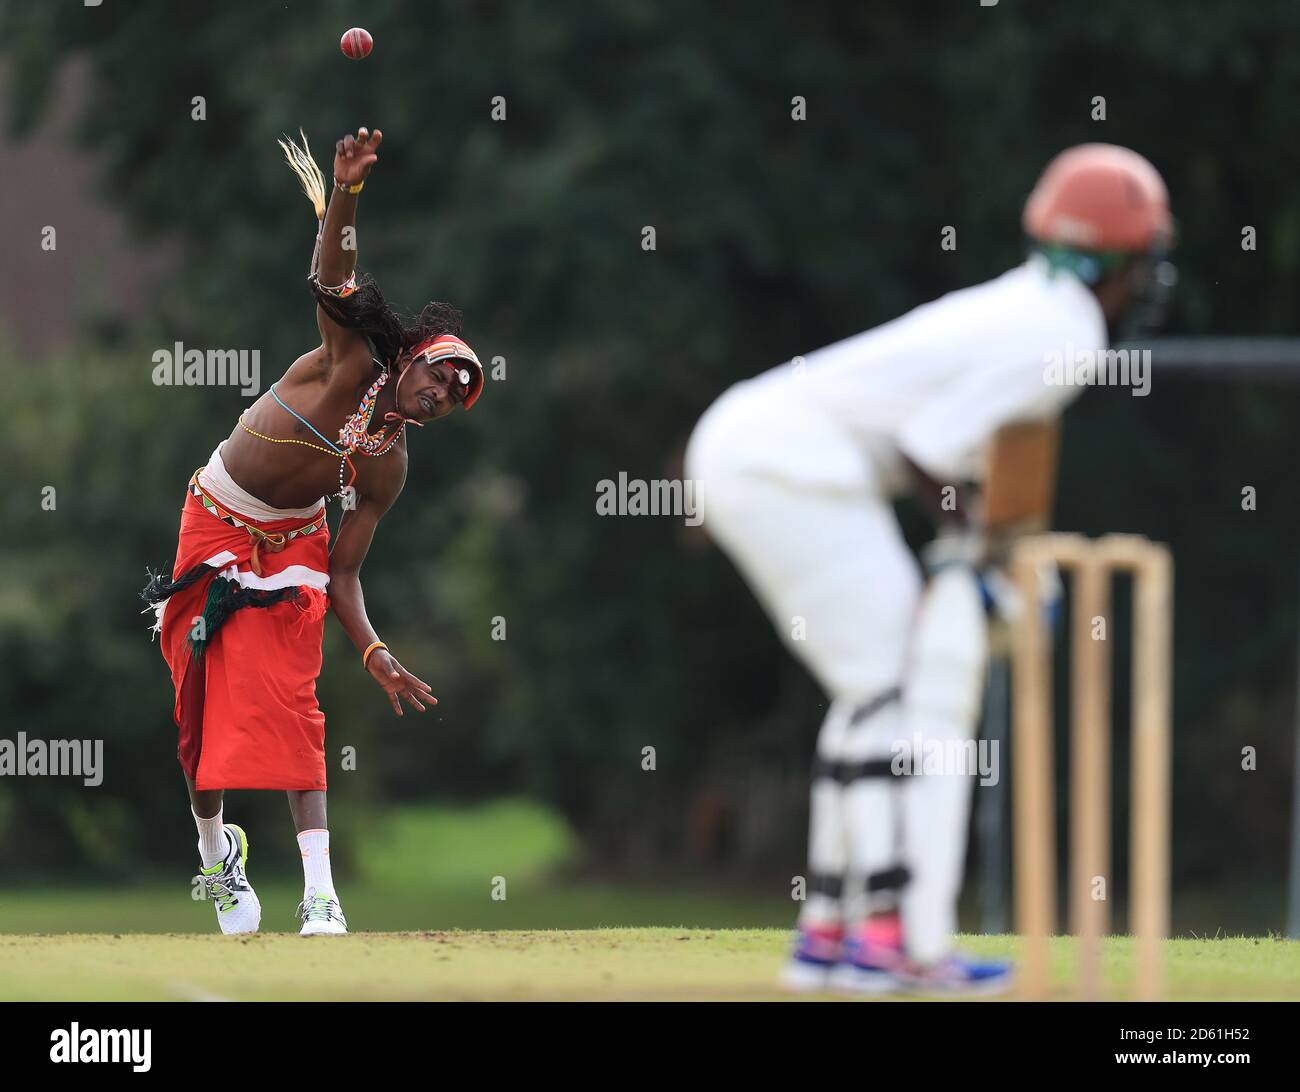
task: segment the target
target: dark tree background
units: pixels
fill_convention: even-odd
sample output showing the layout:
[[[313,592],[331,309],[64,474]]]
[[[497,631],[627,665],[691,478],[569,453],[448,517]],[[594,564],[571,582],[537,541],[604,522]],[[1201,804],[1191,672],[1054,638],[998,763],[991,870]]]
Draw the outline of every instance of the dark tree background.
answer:
[[[1019,208],[1043,163],[1066,144],[1099,139],[1137,147],[1166,174],[1180,225],[1181,287],[1169,330],[1181,334],[1296,334],[1300,11],[1294,3],[923,3],[457,2],[180,5],[162,0],[79,3],[5,5],[0,20],[14,134],[40,130],[59,66],[79,56],[92,68],[79,139],[100,157],[103,192],[126,213],[137,240],[177,240],[184,258],[138,320],[91,310],[76,351],[43,361],[2,354],[7,411],[0,698],[13,726],[49,736],[105,736],[112,778],[98,793],[0,784],[0,866],[19,876],[75,859],[93,873],[107,844],[156,862],[187,852],[157,819],[180,805],[165,673],[135,611],[144,565],[170,559],[184,479],[231,426],[244,401],[233,391],[152,386],[150,353],[173,344],[261,348],[267,383],[317,337],[304,279],[314,222],[274,142],[302,125],[326,168],[333,140],[361,124],[384,129],[382,156],[360,204],[360,260],[405,308],[443,297],[464,307],[471,343],[507,368],[473,412],[413,436],[409,487],[380,532],[365,572],[371,618],[406,664],[432,682],[443,703],[431,718],[393,721],[332,624],[321,691],[334,748],[357,745],[361,770],[335,790],[366,801],[529,792],[562,806],[599,860],[640,866],[700,861],[749,874],[798,870],[808,752],[824,706],[723,558],[671,519],[600,519],[594,489],[601,478],[671,476],[696,416],[728,383],[889,318],[941,292],[995,275],[1020,259]],[[1092,390],[1069,412],[1057,524],[1068,529],[1139,531],[1173,543],[1177,558],[1176,875],[1179,884],[1278,879],[1286,857],[1298,591],[1296,388],[1166,379],[1145,399]],[[376,36],[371,59],[346,62],[336,39],[358,22]],[[38,511],[32,492],[46,482],[60,487],[58,515]],[[641,772],[642,747],[657,747],[657,774]],[[1258,511],[1242,511],[1241,488],[1258,490]],[[1240,770],[1245,746],[1258,749],[1258,771]],[[207,120],[191,121],[192,96],[206,97]],[[940,249],[943,226],[957,227],[957,250]],[[1243,226],[1258,229],[1258,250],[1241,249]],[[792,97],[807,99],[807,121],[792,121]],[[657,250],[641,249],[643,227],[656,228]],[[491,640],[495,617],[506,618],[508,640]],[[1094,96],[1105,97],[1107,121],[1092,120]]]

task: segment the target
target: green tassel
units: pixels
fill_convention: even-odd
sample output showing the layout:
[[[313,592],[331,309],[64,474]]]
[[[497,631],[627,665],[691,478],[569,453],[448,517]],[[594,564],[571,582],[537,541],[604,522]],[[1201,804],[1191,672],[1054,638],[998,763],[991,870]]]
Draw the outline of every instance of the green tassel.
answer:
[[[204,635],[202,639],[196,638],[192,625],[190,642],[192,655],[195,661],[201,661],[205,647],[227,613],[224,607],[234,586],[231,581],[218,577],[210,582],[203,610],[200,617],[201,623],[200,632]]]
[[[300,588],[293,586],[269,591],[243,588],[237,583],[221,577],[215,577],[210,583],[201,617],[202,623],[200,629],[204,636],[202,640],[195,639],[192,626],[190,642],[192,655],[196,661],[201,660],[205,648],[212,640],[218,630],[235,611],[248,607],[269,607],[281,602],[296,599],[300,593]]]

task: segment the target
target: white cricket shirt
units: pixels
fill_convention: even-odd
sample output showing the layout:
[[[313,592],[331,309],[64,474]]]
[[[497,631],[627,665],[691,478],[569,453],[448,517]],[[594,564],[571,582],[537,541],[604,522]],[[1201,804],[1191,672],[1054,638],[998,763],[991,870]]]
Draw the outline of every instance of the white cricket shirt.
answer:
[[[815,430],[839,433],[875,463],[874,477],[891,492],[902,485],[900,451],[939,481],[982,480],[985,470],[984,456],[991,436],[1004,424],[1053,418],[1082,391],[1080,385],[1061,381],[1060,362],[1068,369],[1081,353],[1097,353],[1107,349],[1107,331],[1102,311],[1091,291],[1069,271],[1051,271],[1043,258],[1031,257],[1026,263],[986,283],[950,293],[881,326],[788,362],[732,388],[723,398],[740,408],[757,433],[748,443],[782,446],[782,467],[797,479],[841,477],[833,464],[845,460],[829,435],[810,435]]]

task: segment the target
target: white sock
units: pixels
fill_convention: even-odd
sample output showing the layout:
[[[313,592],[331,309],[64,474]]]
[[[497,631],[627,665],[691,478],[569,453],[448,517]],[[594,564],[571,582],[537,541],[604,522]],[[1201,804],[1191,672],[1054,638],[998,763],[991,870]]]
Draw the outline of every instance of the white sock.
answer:
[[[328,895],[332,897],[335,893],[332,878],[329,851],[329,832],[325,829],[311,829],[299,833],[297,837],[303,862],[305,894],[313,889],[319,895]]]
[[[204,869],[209,868],[223,860],[228,852],[228,843],[224,833],[223,808],[210,818],[204,818],[193,813],[199,835],[198,848]]]

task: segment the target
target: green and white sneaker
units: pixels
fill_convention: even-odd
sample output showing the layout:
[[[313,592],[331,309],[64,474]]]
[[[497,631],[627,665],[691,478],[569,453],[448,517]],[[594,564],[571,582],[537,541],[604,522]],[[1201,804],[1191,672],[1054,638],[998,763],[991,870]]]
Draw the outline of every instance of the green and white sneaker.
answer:
[[[347,931],[347,923],[336,895],[332,892],[319,892],[314,888],[310,888],[297,909],[297,915],[304,922],[300,932],[302,936],[325,935],[345,935]]]
[[[223,934],[255,933],[259,929],[261,910],[260,903],[245,873],[248,854],[248,838],[243,829],[235,824],[224,824],[229,848],[224,860],[204,870],[194,879],[205,897],[214,901],[218,923]]]

